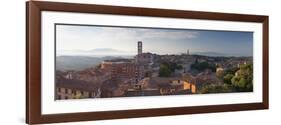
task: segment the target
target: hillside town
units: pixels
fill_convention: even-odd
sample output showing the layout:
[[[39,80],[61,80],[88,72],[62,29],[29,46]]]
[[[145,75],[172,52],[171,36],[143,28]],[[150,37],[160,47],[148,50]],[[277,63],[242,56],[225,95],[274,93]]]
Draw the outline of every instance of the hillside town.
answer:
[[[161,55],[150,52],[143,52],[143,43],[139,40],[137,43],[137,54],[132,58],[117,58],[103,61],[102,63],[97,66],[78,71],[72,70],[64,71],[56,70],[56,81],[55,100],[68,99],[97,98],[126,97],[145,96],[177,95],[217,93],[240,92],[249,92],[253,91],[253,76],[252,72],[253,68],[252,57],[215,57],[190,54],[189,48],[183,54],[165,55]]]

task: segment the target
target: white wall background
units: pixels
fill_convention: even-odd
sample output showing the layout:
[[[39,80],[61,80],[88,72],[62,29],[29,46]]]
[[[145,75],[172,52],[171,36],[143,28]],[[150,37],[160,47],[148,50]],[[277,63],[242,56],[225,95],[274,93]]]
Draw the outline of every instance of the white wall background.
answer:
[[[241,0],[164,0],[78,0],[66,0],[71,2],[90,3],[111,5],[132,6],[175,9],[207,11],[252,14],[262,14],[270,16],[270,75],[270,110],[248,111],[237,112],[217,113],[173,116],[126,119],[83,122],[63,123],[64,124],[83,125],[87,124],[104,125],[119,124],[126,125],[161,124],[165,125],[188,124],[194,124],[199,125],[203,124],[208,125],[219,125],[258,124],[268,124],[273,123],[277,124],[280,117],[281,109],[281,101],[279,96],[281,95],[281,84],[279,78],[281,67],[281,50],[280,48],[281,42],[279,37],[281,25],[280,3],[276,0],[253,0],[249,1]],[[0,6],[0,12],[1,16],[0,21],[0,84],[0,99],[0,124],[15,125],[25,124],[25,43],[25,0],[2,0]],[[54,1],[64,1],[62,0],[51,0]]]

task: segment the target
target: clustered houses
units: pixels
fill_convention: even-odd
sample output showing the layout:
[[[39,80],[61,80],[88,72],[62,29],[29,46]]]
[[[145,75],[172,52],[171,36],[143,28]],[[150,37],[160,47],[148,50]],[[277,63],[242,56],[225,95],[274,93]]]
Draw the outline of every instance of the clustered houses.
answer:
[[[253,60],[251,59],[253,58],[248,58],[238,57],[236,58],[228,58],[223,61],[219,62],[216,62],[217,67],[224,68],[222,69],[231,68],[238,68],[242,65],[249,64],[251,64]]]
[[[68,73],[62,75],[56,83],[56,99],[64,99],[87,98],[97,98],[103,96],[103,97],[126,96],[134,96],[157,95],[186,94],[196,93],[196,86],[194,82],[189,79],[182,77],[176,77],[162,78],[158,77],[159,65],[160,64],[156,64],[156,59],[160,57],[155,54],[142,52],[142,43],[140,40],[137,44],[138,54],[132,59],[118,59],[106,60],[102,62],[99,68],[92,68],[81,71],[68,71]],[[175,61],[177,57],[171,56],[165,61]],[[188,55],[184,55],[185,57],[189,57],[189,50],[187,50]],[[180,61],[189,62],[191,61],[184,61],[182,57]]]
[[[196,93],[196,85],[190,80],[184,79],[186,78],[178,77],[165,78],[161,78],[157,77],[159,78],[152,78],[151,81],[152,82],[155,84],[157,84],[161,95],[178,94],[189,94]]]
[[[70,71],[65,73],[57,72],[56,77],[56,89],[55,93],[56,93],[55,99],[71,99],[90,98],[100,98],[101,96],[101,91],[100,86],[110,78],[109,73],[103,72],[100,70],[94,68],[90,68],[82,71],[76,71],[78,72]]]
[[[56,99],[92,98],[107,97],[134,96],[170,95],[187,94],[193,94],[198,92],[201,88],[201,87],[210,83],[221,83],[221,81],[217,78],[215,73],[209,69],[201,72],[191,72],[191,64],[196,61],[201,62],[206,62],[216,64],[216,73],[223,72],[228,68],[235,67],[253,61],[242,58],[214,57],[195,55],[189,55],[189,49],[186,54],[178,55],[158,55],[147,52],[143,53],[142,48],[142,43],[140,40],[137,45],[138,54],[132,59],[119,59],[105,60],[97,67],[79,71],[69,71],[66,73],[58,73],[61,75],[56,75],[57,79],[56,86]],[[160,65],[165,62],[172,62],[182,66],[182,69],[176,70],[175,71],[172,76],[166,77],[158,77]]]
[[[176,95],[183,94],[191,94],[196,93],[197,89],[196,86],[193,81],[187,79],[183,77],[169,77],[165,78],[155,77],[148,77],[139,82],[143,83],[142,84],[142,88],[140,89],[128,89],[128,90],[125,95],[126,96],[138,96],[165,95],[173,95],[178,94]]]
[[[58,99],[72,99],[89,98],[99,98],[101,94],[101,91],[99,87],[98,86],[88,82],[80,80],[68,79],[61,79],[56,81],[56,94],[55,98]]]

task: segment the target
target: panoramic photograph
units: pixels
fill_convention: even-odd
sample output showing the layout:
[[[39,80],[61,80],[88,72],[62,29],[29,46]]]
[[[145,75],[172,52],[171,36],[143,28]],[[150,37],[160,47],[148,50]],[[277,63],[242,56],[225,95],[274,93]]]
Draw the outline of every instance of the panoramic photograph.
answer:
[[[217,94],[230,93],[253,92],[253,32],[227,31],[206,30],[184,29],[157,28],[135,27],[100,26],[92,25],[63,24],[55,24],[55,42],[56,46],[55,53],[55,100],[102,98],[154,96],[206,94]]]

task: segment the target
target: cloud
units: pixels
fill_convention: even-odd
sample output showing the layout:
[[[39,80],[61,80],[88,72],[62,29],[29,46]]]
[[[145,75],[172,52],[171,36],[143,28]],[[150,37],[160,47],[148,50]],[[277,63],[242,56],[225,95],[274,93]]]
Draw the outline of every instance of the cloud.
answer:
[[[165,31],[157,30],[151,30],[149,31],[144,33],[142,37],[144,38],[148,38],[152,39],[159,38],[164,39],[177,40],[190,39],[197,38],[199,34],[199,32],[191,31],[167,31],[163,30]]]
[[[76,50],[90,50],[100,48],[109,48],[122,51],[123,52],[113,52],[116,54],[124,52],[133,53],[137,53],[137,41],[143,41],[143,52],[150,52],[160,54],[174,54],[186,52],[189,48],[192,52],[197,51],[206,51],[226,53],[226,52],[231,53],[238,52],[245,55],[252,55],[252,44],[253,42],[251,33],[233,32],[212,31],[190,30],[183,30],[151,28],[140,28],[112,27],[90,26],[59,25],[57,25],[57,29],[56,50],[67,50],[71,51]]]
[[[144,41],[149,42],[152,46],[153,42],[161,41],[161,43],[166,42],[172,43],[176,41],[185,41],[196,38],[201,34],[195,31],[183,30],[160,29],[138,28],[109,27],[85,26],[57,25],[57,46],[58,50],[71,50],[75,49],[82,50],[90,50],[96,48],[112,48],[125,51],[136,51],[136,41]]]
[[[199,32],[194,31],[178,30],[161,29],[135,28],[131,28],[111,27],[102,27],[76,26],[61,26],[63,32],[70,37],[75,39],[78,37],[79,39],[83,38],[90,39],[103,40],[101,41],[119,39],[124,40],[145,39],[167,39],[174,40],[191,39],[196,38],[199,36]]]

